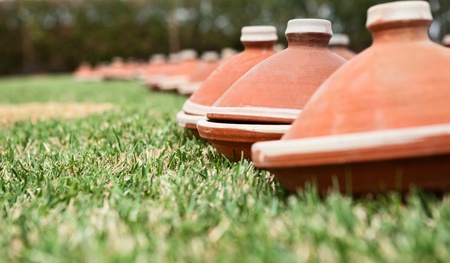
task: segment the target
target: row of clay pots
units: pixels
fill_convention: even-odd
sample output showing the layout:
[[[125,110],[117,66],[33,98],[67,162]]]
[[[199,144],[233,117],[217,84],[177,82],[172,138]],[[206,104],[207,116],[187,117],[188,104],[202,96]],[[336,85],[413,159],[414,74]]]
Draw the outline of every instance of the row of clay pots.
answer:
[[[104,63],[96,67],[92,67],[89,63],[83,61],[73,74],[77,81],[88,82],[94,82],[104,80],[124,80],[139,79],[147,86],[152,89],[175,90],[184,95],[190,95],[199,88],[201,84],[217,67],[221,63],[236,54],[236,51],[230,48],[223,48],[220,61],[218,55],[215,51],[207,51],[203,53],[201,59],[197,61],[196,56],[196,52],[192,50],[182,50],[179,54],[170,54],[170,60],[167,62],[164,54],[154,54],[147,64],[135,62],[124,62],[122,58],[116,57],[109,65]],[[350,57],[353,53],[345,46],[349,44],[347,35],[335,35],[337,41],[330,41],[330,48],[336,53],[346,58]],[[284,49],[283,45],[278,44],[273,47],[279,51]]]
[[[315,19],[296,19],[289,21],[286,32],[289,45],[286,50],[275,53],[272,47],[277,39],[274,27],[243,27],[242,40],[245,50],[220,66],[189,99],[177,115],[180,125],[211,142],[218,150],[230,159],[251,158],[256,167],[270,170],[288,190],[295,191],[310,183],[316,183],[320,192],[327,192],[335,183],[342,192],[360,193],[382,190],[408,190],[412,185],[430,190],[446,190],[450,185],[450,109],[448,105],[450,76],[445,72],[450,65],[450,50],[431,42],[428,36],[428,29],[432,19],[429,4],[424,1],[402,1],[374,6],[368,10],[367,26],[374,39],[373,45],[346,63],[343,52],[340,57],[326,48],[332,35],[330,21]],[[337,48],[342,48],[347,41],[344,37],[338,40]]]
[[[222,153],[230,159],[240,158],[242,152],[244,158],[250,159],[250,147],[254,142],[279,139],[289,128],[309,98],[326,78],[345,62],[343,58],[330,51],[327,47],[331,36],[331,23],[325,20],[313,19],[297,19],[289,21],[286,32],[288,43],[288,48],[277,53],[273,50],[273,46],[277,40],[276,29],[270,26],[243,27],[241,40],[245,48],[243,52],[231,59],[212,74],[204,83],[199,90],[190,97],[183,107],[183,111],[177,114],[178,121],[182,126],[192,130],[195,134],[208,140]],[[338,42],[340,47],[344,47],[346,43]]]
[[[105,64],[102,64],[96,67],[92,67],[88,62],[84,62],[78,67],[74,73],[74,76],[77,81],[88,82],[106,80],[131,80],[136,78],[138,74],[140,69],[144,66],[143,63],[135,62],[129,62],[125,63],[122,58],[116,57],[109,65]]]
[[[82,62],[79,67],[75,70],[74,75],[75,80],[82,82],[96,82],[100,81],[104,79],[103,77],[102,70],[100,70],[100,67],[95,68],[91,66],[88,62]]]
[[[310,97],[324,80],[346,61],[327,48],[331,35],[331,24],[328,20],[310,19],[294,19],[287,24],[286,35],[288,42],[287,49],[271,56],[249,70],[240,78],[225,92],[221,96],[206,113],[208,120],[201,120],[197,125],[200,136],[212,142],[215,147],[230,158],[240,157],[242,150],[245,158],[250,159],[250,147],[254,142],[279,139],[289,127],[299,114]]]
[[[199,88],[200,84],[216,69],[220,62],[218,53],[212,51],[208,51],[203,53],[201,60],[198,60],[196,52],[192,50],[184,50],[178,55],[173,53],[168,63],[164,61],[159,61],[156,63],[150,63],[145,70],[142,71],[141,78],[144,85],[151,89],[169,91],[173,91],[178,90],[179,93],[189,95]],[[231,49],[227,49],[225,55],[226,57],[233,54]]]
[[[126,63],[120,58],[115,58],[111,64],[107,65],[102,65],[95,68],[84,62],[80,66],[74,73],[75,79],[79,81],[121,80],[139,79],[145,84],[150,87],[168,90],[179,88],[180,93],[191,94],[195,88],[198,88],[198,84],[206,78],[219,65],[219,60],[217,52],[211,51],[207,51],[202,54],[201,60],[197,60],[197,53],[192,50],[184,50],[178,54],[171,54],[171,61],[167,62],[163,54],[154,54],[148,63],[144,63],[130,62]],[[222,56],[229,57],[234,54],[234,50],[230,49],[224,49]]]
[[[406,190],[413,186],[429,190],[447,190],[450,185],[450,108],[448,102],[450,98],[450,75],[446,72],[450,65],[450,50],[432,42],[429,38],[428,31],[432,18],[429,4],[424,1],[405,1],[377,5],[368,10],[367,26],[373,37],[373,45],[355,57],[331,76],[311,98],[288,132],[283,136],[281,141],[258,143],[253,146],[252,155],[255,166],[271,170],[288,189],[293,191],[304,186],[306,182],[315,181],[321,192],[327,191],[333,184],[333,179],[339,186],[341,191],[357,193],[380,190]]]

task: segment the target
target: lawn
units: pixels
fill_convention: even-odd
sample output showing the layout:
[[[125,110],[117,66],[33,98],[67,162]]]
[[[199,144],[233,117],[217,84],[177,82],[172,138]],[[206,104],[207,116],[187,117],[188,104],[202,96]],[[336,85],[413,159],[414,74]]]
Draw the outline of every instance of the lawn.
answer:
[[[251,162],[242,161],[235,163],[228,161],[209,144],[189,137],[189,133],[177,126],[175,116],[186,98],[176,94],[150,92],[136,82],[75,83],[70,76],[9,77],[0,79],[0,105],[36,103],[76,103],[80,105],[113,104],[109,110],[77,118],[77,110],[68,118],[45,118],[41,121],[24,119],[3,125],[0,132],[0,261],[19,262],[450,262],[450,196],[438,197],[416,191],[404,198],[394,193],[375,198],[368,196],[356,199],[334,193],[319,198],[313,186],[299,193],[289,195],[269,173],[255,169]]]

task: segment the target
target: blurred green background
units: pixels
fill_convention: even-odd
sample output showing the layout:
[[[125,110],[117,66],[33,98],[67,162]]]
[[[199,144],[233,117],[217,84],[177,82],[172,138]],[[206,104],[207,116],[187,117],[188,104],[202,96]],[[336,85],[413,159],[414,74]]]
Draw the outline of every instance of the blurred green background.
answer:
[[[224,47],[242,49],[239,40],[241,26],[267,24],[277,26],[280,42],[285,43],[284,32],[288,20],[295,18],[324,18],[333,21],[333,32],[348,33],[351,39],[351,48],[359,52],[371,44],[371,38],[365,27],[367,9],[372,5],[389,1],[370,0],[179,0],[49,0],[0,0],[0,74],[59,72],[72,70],[83,60],[95,63],[111,60],[115,55],[127,58],[147,59],[150,54],[160,52],[168,53],[186,48],[193,48],[199,51],[210,50],[219,50]],[[430,29],[430,37],[438,43],[443,35],[450,32],[450,0],[429,0],[435,20]]]

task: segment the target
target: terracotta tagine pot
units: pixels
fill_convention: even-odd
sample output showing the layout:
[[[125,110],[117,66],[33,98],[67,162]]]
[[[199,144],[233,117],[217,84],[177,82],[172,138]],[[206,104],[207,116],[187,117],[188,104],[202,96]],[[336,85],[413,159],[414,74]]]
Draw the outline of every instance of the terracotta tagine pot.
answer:
[[[201,119],[205,118],[207,112],[217,99],[238,79],[250,69],[257,64],[275,53],[273,47],[277,40],[276,28],[272,26],[247,26],[242,28],[241,42],[243,43],[245,49],[240,53],[228,59],[219,65],[217,69],[204,81],[199,89],[191,95],[191,96],[185,103],[183,107],[183,111],[177,114],[177,118],[180,125],[187,128],[196,133],[196,122]]]
[[[179,85],[178,90],[179,93],[185,95],[192,95],[195,91],[199,89],[203,81],[218,67],[219,63],[219,56],[217,52],[213,51],[208,51],[203,53],[201,60],[198,64],[196,68],[189,77],[187,82]]]
[[[159,86],[158,87],[158,82],[165,77],[168,73],[176,71],[176,69],[179,65],[181,62],[181,57],[180,53],[170,53],[168,57],[168,61],[158,66],[157,69],[150,74],[146,74],[143,80],[144,85],[148,87],[149,89],[154,90],[158,90]]]
[[[296,118],[307,101],[325,79],[347,61],[327,49],[332,34],[330,21],[318,19],[295,19],[289,21],[286,31],[286,35],[289,44],[288,48],[261,62],[250,70],[230,87],[216,102],[207,113],[208,120],[201,125],[197,125],[200,136],[213,143],[216,148],[224,154],[233,152],[240,157],[242,148],[244,153],[244,158],[251,159],[250,148],[252,144],[258,141],[265,141],[275,139],[280,139],[289,126]],[[281,131],[275,134],[267,132],[268,127],[276,127],[280,124],[287,124],[285,128],[276,130]],[[231,132],[223,132],[228,126]],[[218,128],[217,122],[222,122]],[[242,133],[238,132],[242,126]]]
[[[190,75],[194,72],[197,67],[198,63],[197,56],[197,51],[188,49],[190,50],[183,50],[180,55],[181,62],[176,65],[165,72],[164,76],[157,81],[156,85],[160,90],[171,91],[177,90],[178,86],[182,84],[187,83]]]
[[[78,67],[74,73],[74,77],[76,81],[83,82],[94,82],[101,81],[103,77],[100,71],[94,68],[87,62],[82,62],[79,67]]]
[[[450,47],[450,34],[448,34],[444,36],[442,42],[443,45],[447,47]]]
[[[266,59],[251,69],[232,85],[213,105],[207,112],[208,119],[221,121],[253,123],[273,123],[290,124],[296,119],[301,110],[314,92],[333,72],[347,61],[330,51],[327,47],[332,34],[330,21],[319,19],[294,19],[289,21],[285,34],[289,44],[288,48]]]
[[[121,57],[115,57],[112,62],[105,70],[104,75],[105,79],[112,80],[130,80],[135,78],[135,74],[134,70],[129,68],[126,64]]]
[[[252,146],[252,155],[255,166],[270,170],[288,190],[293,191],[303,188],[306,183],[315,183],[321,193],[325,193],[336,183],[342,192],[357,194],[389,190],[408,191],[412,186],[434,191],[444,191],[450,188],[450,111],[449,105],[450,91],[449,84],[450,53],[448,49],[432,42],[427,35],[432,19],[429,3],[422,1],[402,1],[373,6],[368,11],[367,26],[373,37],[373,44],[334,73],[314,94],[288,132],[278,141],[257,143]]]
[[[139,80],[140,78],[141,82],[145,84],[145,79],[146,81],[147,76],[152,76],[157,74],[161,70],[162,66],[166,64],[165,54],[158,53],[153,55],[149,58],[148,62],[142,69],[139,73],[140,73]]]
[[[250,159],[251,155],[251,147],[255,142],[262,141],[279,140],[290,127],[288,124],[252,124],[232,123],[228,123],[208,121],[205,117],[202,119],[197,121],[197,130],[200,136],[212,143],[215,148],[229,159],[235,161],[242,159]]]
[[[344,34],[333,34],[333,35],[329,43],[329,49],[333,52],[345,59],[349,60],[356,55],[356,53],[349,49],[348,46],[350,42],[348,35]]]

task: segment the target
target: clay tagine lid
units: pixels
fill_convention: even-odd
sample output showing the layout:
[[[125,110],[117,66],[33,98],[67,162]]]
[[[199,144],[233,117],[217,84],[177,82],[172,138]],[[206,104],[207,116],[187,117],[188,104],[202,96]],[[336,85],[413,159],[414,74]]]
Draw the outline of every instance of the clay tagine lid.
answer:
[[[329,43],[329,47],[331,51],[342,57],[347,60],[349,60],[356,55],[356,53],[349,49],[348,46],[350,44],[350,40],[347,34],[334,34],[333,35]]]
[[[250,69],[258,63],[276,53],[273,48],[277,40],[276,28],[272,26],[247,26],[242,28],[241,41],[245,47],[244,51],[227,60],[223,63],[203,82],[201,87],[195,92],[183,106],[183,111],[189,114],[201,115],[205,115],[209,109],[220,96],[238,79]]]
[[[342,190],[347,189],[354,193],[361,193],[374,190],[408,190],[412,185],[430,190],[450,188],[450,117],[448,105],[450,76],[447,71],[450,66],[450,52],[446,48],[432,42],[427,35],[432,19],[429,3],[422,1],[401,1],[373,6],[368,11],[367,26],[374,39],[372,46],[356,56],[332,75],[314,94],[290,129],[280,141],[253,144],[252,155],[255,167],[271,169],[286,188],[293,190],[303,187],[305,182],[317,181],[320,192],[325,192],[332,184],[332,177],[336,178]]]
[[[448,34],[444,36],[442,40],[442,44],[447,47],[450,47],[450,34]]]
[[[140,75],[139,77],[144,83],[147,76],[152,76],[158,74],[165,64],[166,62],[165,55],[161,53],[156,53],[158,54],[153,54],[149,59],[147,64],[144,66],[140,72]]]
[[[173,90],[178,88],[178,86],[184,83],[187,83],[190,75],[194,72],[198,64],[197,55],[197,51],[190,49],[185,49],[180,52],[180,57],[181,61],[170,68],[164,72],[164,76],[159,79],[156,84],[157,87],[162,90]]]
[[[179,85],[178,90],[179,94],[188,95],[192,94],[199,89],[203,81],[218,67],[219,63],[219,54],[215,51],[206,51],[202,54],[201,61],[197,65],[196,69],[191,73],[187,82]]]
[[[75,80],[79,81],[80,82],[91,82],[98,81],[102,80],[102,75],[100,71],[92,67],[89,62],[83,61],[74,73]]]
[[[250,70],[230,87],[214,104],[207,113],[207,117],[212,120],[253,123],[282,123],[289,124],[294,121],[310,97],[323,82],[337,69],[347,61],[330,51],[327,47],[332,34],[331,24],[328,20],[316,19],[293,19],[288,22],[286,33],[289,45],[286,49],[261,62]]]
[[[148,86],[151,89],[158,89],[158,82],[166,76],[168,72],[173,72],[179,65],[181,61],[181,58],[180,53],[170,53],[168,56],[168,60],[164,63],[158,64],[156,70],[149,72],[145,73],[143,77],[142,77],[144,84]]]

